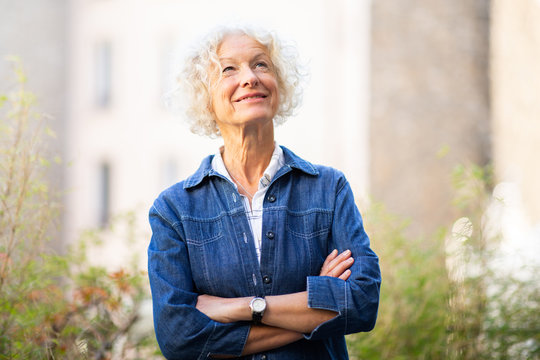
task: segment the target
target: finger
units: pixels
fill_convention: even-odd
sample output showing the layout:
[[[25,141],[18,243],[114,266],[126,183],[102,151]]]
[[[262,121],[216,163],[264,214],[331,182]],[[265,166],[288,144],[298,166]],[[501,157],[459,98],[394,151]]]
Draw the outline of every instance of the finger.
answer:
[[[354,258],[351,257],[347,259],[338,264],[331,272],[332,276],[335,277],[340,277],[345,271],[351,267],[354,262]]]
[[[348,269],[344,272],[338,277],[343,280],[347,280],[350,276],[351,274],[351,270]]]
[[[334,275],[335,273],[334,269],[340,264],[348,258],[346,257],[350,257],[350,252],[348,253],[344,252],[332,260],[321,269],[321,271],[320,275],[323,276],[332,276],[337,277],[337,275]]]
[[[324,268],[326,266],[333,260],[337,257],[338,253],[337,249],[334,249],[326,258],[324,262],[322,267]]]
[[[327,272],[333,272],[334,269],[340,264],[344,261],[351,257],[351,253],[350,250],[346,250],[340,254],[328,264],[327,268]]]
[[[337,257],[338,253],[337,249],[334,249],[327,257],[324,262],[321,268],[320,272],[320,276],[324,276],[328,273],[329,269],[329,264]]]
[[[322,270],[321,268],[320,276],[324,276],[339,277],[345,270],[351,266],[354,261],[351,256],[351,252],[347,250],[339,255],[326,266]]]

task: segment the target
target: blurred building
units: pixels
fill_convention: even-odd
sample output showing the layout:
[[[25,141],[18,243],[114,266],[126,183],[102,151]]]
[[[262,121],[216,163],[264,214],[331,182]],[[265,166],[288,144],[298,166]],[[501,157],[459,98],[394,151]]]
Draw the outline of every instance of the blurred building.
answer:
[[[70,190],[66,205],[68,210],[65,225],[68,239],[75,239],[82,229],[104,226],[114,221],[114,216],[127,211],[135,211],[144,231],[149,232],[146,215],[153,200],[163,189],[195,172],[204,156],[217,152],[222,141],[207,139],[191,134],[181,119],[183,115],[172,112],[166,107],[167,95],[175,86],[175,77],[187,49],[218,24],[240,21],[274,29],[283,37],[298,44],[300,56],[311,74],[306,89],[304,104],[296,117],[277,130],[276,141],[314,162],[328,164],[343,169],[360,195],[367,189],[368,104],[369,42],[369,4],[352,1],[333,3],[322,1],[277,2],[263,12],[256,10],[250,1],[236,0],[233,5],[217,0],[193,1],[71,0],[69,4],[69,97],[66,152],[71,165],[66,170]],[[95,257],[107,263],[119,262],[128,249],[116,240],[107,242],[107,249]],[[143,254],[149,238],[148,234],[137,247]],[[298,15],[310,13],[298,23]]]
[[[507,1],[503,0],[410,0],[402,2],[387,0],[373,0],[372,4],[371,51],[370,154],[369,178],[370,192],[376,201],[381,201],[393,212],[411,219],[411,232],[428,235],[441,226],[450,226],[453,216],[451,174],[457,164],[494,164],[495,182],[494,196],[499,200],[504,253],[539,254],[540,244],[540,194],[536,186],[540,183],[540,171],[535,157],[540,151],[540,16],[540,0]]]
[[[112,222],[113,215],[135,210],[143,232],[150,232],[146,224],[147,209],[160,190],[194,172],[205,155],[215,152],[221,142],[192,135],[177,115],[166,109],[166,94],[174,88],[174,76],[189,45],[217,24],[240,21],[275,29],[283,38],[294,41],[311,75],[306,86],[304,105],[295,117],[276,131],[276,140],[312,162],[331,165],[345,171],[362,207],[369,197],[385,203],[390,211],[411,219],[411,231],[427,233],[452,221],[450,172],[459,163],[495,164],[498,181],[513,184],[514,193],[521,194],[522,229],[529,234],[540,225],[540,195],[535,189],[540,173],[531,156],[539,151],[539,105],[540,69],[537,61],[540,50],[539,0],[465,0],[277,1],[262,11],[246,0],[224,1],[136,0],[0,0],[0,55],[19,53],[27,69],[31,89],[40,97],[42,109],[52,115],[58,136],[56,146],[65,161],[65,172],[54,175],[59,188],[66,188],[64,238],[72,242],[83,229],[101,227]],[[104,262],[121,262],[127,247],[113,242],[97,258]],[[147,238],[133,248],[144,256]],[[7,70],[4,63],[0,64],[0,78],[4,79]]]
[[[375,0],[372,5],[371,90],[370,145],[371,158],[370,169],[370,189],[375,201],[381,201],[393,212],[411,219],[411,230],[415,233],[429,233],[448,223],[453,216],[451,174],[455,165],[472,163],[484,165],[492,160],[489,51],[490,47],[490,0],[411,0],[407,1]]]
[[[537,158],[540,153],[540,0],[517,0],[513,1],[493,0],[492,10],[491,53],[491,98],[493,158],[496,178],[499,184],[495,190],[495,195],[505,199],[503,224],[506,252],[510,254],[518,253],[539,265],[538,255],[540,251],[540,166]],[[522,260],[520,256],[516,256],[517,263]]]
[[[67,0],[26,0],[22,1],[0,0],[0,93],[15,91],[18,87],[12,61],[7,59],[13,56],[18,57],[27,79],[24,89],[37,95],[36,110],[45,115],[47,124],[56,134],[54,140],[47,143],[47,152],[52,155],[58,155],[63,159],[66,154],[66,132],[68,96],[67,85],[68,49],[66,44],[68,35],[68,11]],[[64,190],[66,186],[64,169],[60,165],[54,164],[49,171],[51,190],[63,200]],[[62,224],[58,224],[58,231],[61,232]]]
[[[26,89],[38,95],[37,108],[46,115],[48,122],[58,131],[58,140],[51,145],[55,147],[50,150],[61,154],[65,148],[63,140],[65,134],[63,130],[66,122],[67,70],[68,63],[67,58],[68,50],[66,44],[68,33],[67,2],[63,0],[30,0],[20,1],[0,0],[0,92],[14,90],[16,83],[11,63],[7,58],[13,56],[19,57],[27,78]],[[56,177],[59,182],[61,177]]]

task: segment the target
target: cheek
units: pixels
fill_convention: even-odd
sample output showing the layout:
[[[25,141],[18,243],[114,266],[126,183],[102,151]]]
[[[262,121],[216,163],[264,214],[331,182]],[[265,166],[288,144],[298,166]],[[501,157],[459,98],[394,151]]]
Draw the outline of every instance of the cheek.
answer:
[[[269,81],[269,83],[273,90],[277,93],[279,88],[279,84],[277,80],[274,76],[272,76]]]
[[[277,110],[278,106],[279,108],[280,96],[280,92],[279,87],[277,83],[278,82],[274,83],[274,88],[273,93],[274,91],[274,97],[273,101],[275,109]]]
[[[221,86],[218,93],[219,99],[222,103],[224,105],[229,104],[230,106],[230,102],[234,94],[235,90],[235,85],[227,82],[224,82]]]
[[[212,98],[211,105],[212,103],[213,112],[220,111],[224,111],[222,110],[231,105],[229,100],[232,94],[230,88],[222,84],[212,92]]]

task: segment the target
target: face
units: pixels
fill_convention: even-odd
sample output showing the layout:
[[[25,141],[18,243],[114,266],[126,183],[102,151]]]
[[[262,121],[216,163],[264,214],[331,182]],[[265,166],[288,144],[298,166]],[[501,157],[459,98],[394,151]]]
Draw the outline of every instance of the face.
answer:
[[[219,47],[217,53],[221,66],[221,74],[214,79],[212,93],[212,106],[218,127],[223,131],[225,126],[239,126],[266,123],[272,120],[276,113],[279,104],[278,89],[274,68],[267,50],[263,45],[246,35],[235,34],[226,36]]]

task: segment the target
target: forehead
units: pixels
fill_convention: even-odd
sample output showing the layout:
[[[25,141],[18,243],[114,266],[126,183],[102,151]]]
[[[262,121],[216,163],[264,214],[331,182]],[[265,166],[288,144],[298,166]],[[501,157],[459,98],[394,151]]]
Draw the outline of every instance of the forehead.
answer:
[[[244,34],[229,34],[224,37],[217,50],[217,54],[220,59],[231,58],[236,58],[244,56],[256,56],[262,54],[269,56],[268,50],[265,46],[249,36]]]

